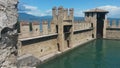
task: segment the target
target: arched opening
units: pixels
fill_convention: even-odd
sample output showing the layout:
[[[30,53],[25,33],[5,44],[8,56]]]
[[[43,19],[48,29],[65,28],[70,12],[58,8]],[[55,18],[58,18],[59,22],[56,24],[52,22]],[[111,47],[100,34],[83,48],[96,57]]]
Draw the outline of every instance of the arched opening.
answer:
[[[57,45],[58,51],[60,51],[60,46],[58,42]]]
[[[67,41],[67,47],[69,48],[70,47],[70,43],[68,39]]]

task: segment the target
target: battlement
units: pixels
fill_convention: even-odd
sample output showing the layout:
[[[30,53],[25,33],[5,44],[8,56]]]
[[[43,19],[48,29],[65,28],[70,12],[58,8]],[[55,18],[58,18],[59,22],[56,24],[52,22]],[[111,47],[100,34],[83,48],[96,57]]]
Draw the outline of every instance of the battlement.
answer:
[[[33,21],[32,25],[39,25],[41,24],[37,21]]]
[[[21,21],[21,26],[25,26],[29,25],[29,22],[25,21]]]
[[[39,57],[47,55],[52,53],[56,53],[58,51],[63,52],[69,49],[76,47],[78,45],[83,44],[83,41],[86,41],[91,40],[96,38],[97,30],[100,32],[102,30],[98,30],[97,27],[100,26],[96,24],[98,24],[98,22],[106,23],[106,19],[104,22],[103,20],[105,17],[104,13],[103,12],[101,16],[104,18],[102,20],[102,22],[100,17],[100,21],[96,20],[97,18],[98,20],[97,15],[99,14],[93,13],[95,14],[91,15],[91,12],[88,17],[85,16],[86,21],[74,21],[74,10],[73,8],[67,9],[69,8],[63,8],[62,6],[60,7],[56,7],[52,8],[52,14],[53,18],[51,22],[49,22],[45,20],[41,22],[34,21],[34,22],[29,23],[29,21],[26,25],[26,22],[20,22],[20,24],[25,23],[24,27],[22,24],[20,27],[21,31],[25,30],[23,31],[25,32],[21,32],[19,36],[19,40],[20,40],[22,45],[20,54],[22,55],[28,53],[28,54],[32,54],[36,57],[39,58]],[[104,27],[105,29],[107,28],[105,27]],[[102,27],[103,29],[103,26]]]
[[[69,22],[73,20],[73,16],[74,10],[73,8],[67,9],[69,8],[63,8],[61,5],[59,8],[55,7],[52,9],[52,14],[54,23],[59,24],[57,22],[58,18],[64,21],[65,22]]]
[[[21,33],[25,33],[29,32],[29,22],[25,21],[21,21],[20,24],[20,28],[21,28],[20,31]],[[21,26],[22,26],[23,27],[21,27]]]
[[[107,28],[120,28],[120,20],[108,20],[107,23]]]
[[[92,23],[89,23],[85,21],[75,21],[74,24],[74,28],[75,32],[77,30],[83,30],[92,28]]]
[[[36,21],[30,22],[24,21],[20,21],[20,31],[19,35],[20,33],[19,38],[21,38],[32,37],[41,35],[45,35],[52,34],[56,33],[56,28],[54,23],[50,23],[49,25],[49,29],[48,26],[48,21],[42,21],[41,25],[40,22]]]

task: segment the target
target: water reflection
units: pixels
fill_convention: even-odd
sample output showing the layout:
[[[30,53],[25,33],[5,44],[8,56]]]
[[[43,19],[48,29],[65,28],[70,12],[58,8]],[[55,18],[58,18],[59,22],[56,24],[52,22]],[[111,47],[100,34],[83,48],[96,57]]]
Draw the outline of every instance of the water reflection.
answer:
[[[103,41],[104,40],[98,39],[95,44],[96,50],[95,56],[96,54],[95,59],[95,68],[102,68],[102,64],[103,56]]]
[[[44,64],[37,66],[37,68],[116,68],[120,68],[120,65],[117,65],[119,67],[116,67],[116,65],[116,64],[120,63],[119,59],[120,60],[119,56],[120,58],[120,53],[117,51],[120,51],[120,45],[119,47],[120,41],[118,44],[118,41],[114,41],[108,40],[97,39],[97,40],[91,42],[83,45],[82,47],[79,47],[71,51],[56,58]],[[116,43],[116,47],[115,45]]]

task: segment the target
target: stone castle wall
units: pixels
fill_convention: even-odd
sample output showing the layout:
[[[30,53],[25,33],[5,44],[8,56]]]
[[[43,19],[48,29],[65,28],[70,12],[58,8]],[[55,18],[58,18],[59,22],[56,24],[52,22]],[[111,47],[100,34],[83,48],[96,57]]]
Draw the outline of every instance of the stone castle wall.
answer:
[[[18,68],[15,66],[33,66],[38,63],[44,60],[46,57],[49,58],[51,54],[54,56],[58,54],[66,51],[83,43],[83,42],[87,42],[96,38],[96,29],[97,19],[96,21],[97,16],[96,13],[91,16],[85,17],[85,21],[80,21],[78,22],[74,21],[74,9],[70,8],[71,9],[66,9],[62,7],[59,7],[58,10],[55,6],[52,10],[52,12],[53,18],[49,26],[48,21],[42,21],[44,22],[40,23],[36,21],[32,22],[33,23],[22,21],[20,23],[20,31],[19,36],[18,38],[17,31],[17,23],[16,25],[17,19],[17,6],[18,0],[0,0],[0,23],[1,21],[0,28],[0,67],[7,68],[11,68],[13,67]],[[113,20],[111,25],[109,21],[107,23],[106,20],[105,20],[104,21],[104,27],[103,31],[104,38],[111,39],[120,39],[120,21],[116,22],[117,21]],[[18,46],[17,44],[18,41]]]
[[[114,29],[107,29],[106,35],[107,34],[106,38],[109,39],[120,39],[120,28],[119,30],[117,29],[112,30]]]
[[[74,46],[75,45],[79,45],[81,42],[86,41],[90,39],[92,39],[92,32],[94,31],[90,30],[85,30],[81,32],[77,31],[79,32],[75,32],[73,36],[74,36],[73,41]]]
[[[42,58],[52,54],[53,57],[59,53],[61,53],[73,48],[83,43],[83,42],[87,42],[91,40],[96,39],[97,31],[97,25],[98,23],[97,16],[98,15],[94,14],[91,16],[85,16],[85,21],[74,21],[74,14],[73,16],[74,11],[73,9],[69,9],[69,10],[62,7],[59,7],[58,10],[55,6],[52,10],[53,19],[52,20],[50,23],[50,25],[47,21],[43,20],[42,23],[35,21],[37,22],[31,22],[31,23],[23,21],[20,22],[20,26],[19,41],[21,45],[19,48],[19,55],[22,56],[29,54],[32,54],[29,56],[33,56],[34,58],[40,60],[38,61],[42,61],[44,60],[40,58]],[[118,24],[115,20],[113,20],[111,25],[109,22],[106,17],[103,22],[104,23],[103,30],[103,38],[112,39],[120,39],[120,20]],[[28,63],[26,60],[24,63]],[[33,25],[30,25],[31,24]]]
[[[31,32],[30,29],[29,25],[30,23],[25,22],[23,23],[23,21],[19,24],[25,24],[26,25],[22,25],[20,26],[21,30],[20,32],[22,32],[19,35],[19,41],[21,42],[21,46],[19,50],[19,55],[23,56],[21,55],[32,54],[34,57],[39,58],[40,58],[47,55],[54,53],[58,53],[60,51],[60,47],[61,47],[58,42],[58,36],[59,34],[57,32],[58,29],[56,28],[56,24],[52,23],[50,24],[50,28],[48,28],[48,24],[47,21],[43,21],[42,23],[42,27],[41,29],[41,24],[38,22],[32,22],[32,28],[33,28]],[[73,29],[72,46],[72,47],[76,47],[74,46],[78,45],[83,42],[86,41],[93,39],[92,37],[93,31],[91,24],[92,23],[82,22],[83,23],[79,22],[74,22],[73,26],[71,27],[75,27]],[[67,32],[63,34],[65,35],[63,41],[64,39],[64,47],[63,45],[64,50],[68,50],[66,49],[70,48],[70,44],[69,42],[71,41],[69,41],[71,33],[70,35],[69,32]],[[29,43],[30,44],[25,44],[25,43]]]
[[[20,50],[19,55],[32,54],[34,57],[39,58],[46,55],[57,52],[58,51],[57,44],[57,38],[56,40],[57,36],[55,35],[51,35],[53,36],[47,36],[41,37],[37,39],[32,40],[34,39],[32,39],[28,41],[29,40],[23,41],[22,42],[22,46],[19,50],[19,52]]]
[[[81,43],[82,42],[92,38],[93,30],[92,23],[91,23],[84,21],[75,21],[74,24],[74,33],[73,37],[74,35],[73,40],[73,44],[76,45]]]
[[[113,20],[110,22],[109,20],[107,23],[106,34],[106,38],[109,39],[120,39],[120,20]]]
[[[62,46],[58,45],[58,33],[53,33],[55,32],[48,34],[43,34],[45,33],[41,34],[36,34],[38,33],[32,34],[28,34],[27,32],[26,36],[27,34],[27,38],[24,33],[23,36],[25,37],[21,37],[20,35],[19,40],[20,42],[21,40],[21,46],[19,50],[19,54],[20,56],[24,55],[31,54],[36,58],[40,58],[47,55],[55,53],[53,54],[55,54],[59,52],[60,51],[60,47]],[[75,46],[80,44],[81,43],[85,41],[91,40],[92,38],[92,34],[93,32],[91,28],[90,29],[90,25],[88,29],[88,27],[82,29],[74,30],[74,32],[72,40],[72,46],[75,47]],[[64,39],[64,50],[66,50],[70,47],[70,43],[69,42],[69,46],[67,40]],[[70,34],[68,33],[66,33],[67,36]],[[68,38],[70,37],[66,37],[66,39],[70,39]],[[81,25],[80,25],[77,27],[81,27]],[[29,43],[30,44],[25,44],[25,43]],[[82,24],[84,25],[83,22]]]
[[[53,14],[53,18],[49,26],[48,27],[48,23],[47,21],[43,21],[41,25],[39,22],[32,22],[32,31],[30,31],[30,27],[29,24],[31,23],[27,23],[23,21],[19,23],[21,24],[25,24],[20,26],[21,33],[19,35],[19,41],[21,42],[21,46],[19,50],[19,55],[32,54],[34,57],[39,58],[46,55],[59,52],[63,52],[72,47],[74,47],[85,41],[87,41],[94,38],[92,38],[93,30],[91,23],[84,21],[80,22],[76,22],[76,20],[74,23],[73,14],[73,9],[65,9],[61,7],[58,8],[58,11],[56,7],[55,6],[52,10]],[[25,44],[25,43],[29,43],[30,44]],[[69,10],[69,14],[68,12]]]
[[[77,30],[75,31],[79,30],[90,29],[91,27],[91,23],[85,22],[86,21],[82,21],[80,22],[74,22],[74,30]]]
[[[56,33],[56,28],[54,23],[51,23],[50,25],[50,29],[48,26],[48,22],[47,21],[43,21],[41,25],[40,22],[33,22],[29,23],[31,22],[20,21],[20,30],[19,37],[20,39],[24,38],[28,38],[33,37],[45,35],[54,34]],[[30,24],[32,24],[31,26],[30,28]],[[32,31],[31,29],[32,27]]]

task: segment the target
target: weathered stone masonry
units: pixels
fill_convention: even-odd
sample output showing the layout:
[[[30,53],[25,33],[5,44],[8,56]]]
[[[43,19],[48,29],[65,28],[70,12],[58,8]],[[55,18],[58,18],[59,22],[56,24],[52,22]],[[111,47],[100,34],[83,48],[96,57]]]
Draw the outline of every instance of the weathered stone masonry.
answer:
[[[120,19],[119,21],[115,20],[112,20],[112,24],[110,26],[110,21],[107,21],[106,32],[106,38],[109,39],[120,39]]]
[[[92,37],[93,31],[94,26],[92,26],[91,22],[83,21],[82,23],[80,22],[74,22],[74,10],[73,8],[67,9],[62,8],[64,7],[59,7],[58,10],[55,6],[52,10],[53,19],[52,20],[49,29],[48,27],[48,23],[47,21],[43,21],[41,26],[39,23],[40,22],[32,22],[32,31],[30,31],[30,29],[29,22],[21,21],[20,23],[21,33],[19,33],[19,39],[21,46],[19,49],[19,56],[24,56],[28,54],[31,54],[31,56],[35,56],[33,57],[42,61],[44,59],[40,59],[43,57],[52,54],[58,54],[59,52],[63,52],[67,50],[77,46],[85,41],[91,40],[95,38]],[[22,61],[18,62],[20,63],[28,63],[24,60]],[[30,61],[29,61],[29,62],[33,63]],[[68,12],[69,10],[69,14]],[[29,57],[28,55],[27,57]],[[20,60],[22,60],[21,58]]]
[[[17,12],[17,6],[18,0],[0,0],[0,68],[9,68],[16,67],[16,63],[17,49],[17,42],[18,38],[16,24],[18,15]]]

